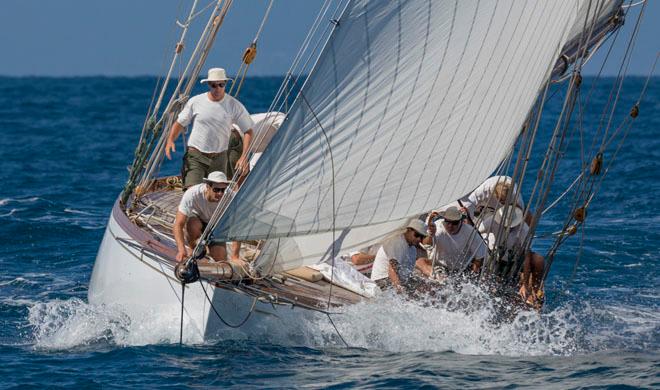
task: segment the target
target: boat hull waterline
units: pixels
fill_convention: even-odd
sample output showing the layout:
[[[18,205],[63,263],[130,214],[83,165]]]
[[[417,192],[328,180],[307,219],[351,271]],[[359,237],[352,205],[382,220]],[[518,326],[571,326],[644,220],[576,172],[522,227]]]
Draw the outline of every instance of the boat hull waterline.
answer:
[[[95,305],[106,305],[118,308],[132,319],[144,318],[145,313],[155,313],[171,317],[159,319],[172,324],[172,340],[177,340],[179,335],[181,300],[181,283],[174,277],[173,265],[153,258],[144,247],[129,244],[139,241],[141,234],[146,234],[132,224],[116,202],[110,217],[97,255],[90,282],[88,296],[89,303]],[[246,336],[262,333],[264,326],[280,326],[285,323],[291,324],[308,314],[309,310],[287,304],[273,304],[255,299],[244,293],[216,287],[211,283],[202,281],[186,285],[183,320],[184,340],[194,340],[201,341],[223,338],[229,328],[214,312],[213,307],[221,314],[223,320],[232,325],[242,323],[250,313],[246,322],[235,330]],[[210,300],[205,296],[204,288]]]

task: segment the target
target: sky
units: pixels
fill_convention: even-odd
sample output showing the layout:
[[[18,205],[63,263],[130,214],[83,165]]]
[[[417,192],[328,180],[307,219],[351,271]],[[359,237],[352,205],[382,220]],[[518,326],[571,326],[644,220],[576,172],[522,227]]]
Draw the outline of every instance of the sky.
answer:
[[[192,0],[0,0],[0,76],[125,76],[156,75],[164,73],[180,30],[175,23],[176,19],[183,20]],[[321,5],[322,0],[275,0],[270,16],[259,39],[257,58],[250,69],[251,76],[282,75],[287,71]],[[232,75],[238,68],[243,51],[254,37],[267,6],[268,0],[234,0],[234,4],[222,28],[216,45],[207,62],[211,66],[225,66]],[[628,74],[647,75],[660,49],[660,0],[647,0],[648,3]],[[584,74],[594,74],[598,72],[605,50],[601,50],[584,69]],[[606,75],[617,75],[619,63],[613,56],[602,71]],[[618,38],[614,51],[622,54],[628,41]],[[624,33],[634,27],[635,17],[631,13],[624,27]],[[211,0],[199,0],[201,7],[209,4]],[[660,76],[660,64],[653,73]],[[640,6],[633,8],[635,14]]]

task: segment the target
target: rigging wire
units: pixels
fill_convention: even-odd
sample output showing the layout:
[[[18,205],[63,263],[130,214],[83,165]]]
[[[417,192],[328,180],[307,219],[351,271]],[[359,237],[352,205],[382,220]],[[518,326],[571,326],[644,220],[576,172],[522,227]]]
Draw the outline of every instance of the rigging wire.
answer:
[[[626,118],[623,123],[619,126],[611,137],[607,137],[607,129],[603,135],[599,154],[601,155],[623,126],[627,124],[626,129],[615,151],[602,175],[597,179],[599,171],[592,172],[591,176],[584,181],[585,185],[576,195],[576,200],[566,222],[565,229],[574,218],[578,224],[583,225],[586,214],[586,210],[591,201],[600,188],[607,173],[612,165],[632,126],[632,123],[637,116],[639,104],[644,95],[646,88],[646,84],[641,93],[639,98],[631,111],[630,116],[633,119]],[[618,85],[615,102],[610,109],[609,121],[607,127],[609,127],[623,83],[632,54],[632,50],[643,13],[644,9],[643,6],[637,19],[634,30],[628,43],[617,77]],[[549,267],[558,248],[566,239],[569,235],[559,235],[548,253],[549,260],[544,273],[544,280],[549,272]],[[655,68],[658,56],[647,79],[647,83]],[[614,86],[606,106],[607,109],[614,93]],[[607,111],[603,111],[602,118],[604,119]],[[581,218],[576,213],[581,210]],[[580,209],[575,207],[581,205]]]
[[[245,324],[249,319],[254,311],[258,298],[254,297],[249,311],[245,318],[237,324],[232,324],[223,318],[216,308],[208,294],[201,278],[199,281],[200,285],[209,304],[212,309],[220,321],[225,325],[231,328],[238,328]]]
[[[330,286],[329,289],[328,299],[326,307],[329,311],[332,298],[332,291],[334,284],[334,276],[336,253],[335,254],[336,246],[336,233],[335,224],[336,218],[335,189],[335,173],[334,160],[332,150],[332,146],[329,140],[327,133],[307,99],[301,90],[300,95],[312,114],[322,132],[323,135],[328,146],[328,150],[330,157],[332,176],[331,174],[332,190],[332,227],[331,270]],[[330,314],[327,314],[329,320],[338,335],[347,348],[350,348],[348,344],[342,336],[331,317]]]

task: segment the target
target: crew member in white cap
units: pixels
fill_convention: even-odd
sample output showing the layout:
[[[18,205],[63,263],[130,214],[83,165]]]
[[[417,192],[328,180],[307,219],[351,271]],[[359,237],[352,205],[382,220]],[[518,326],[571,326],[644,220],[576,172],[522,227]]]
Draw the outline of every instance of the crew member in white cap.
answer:
[[[184,189],[202,182],[203,178],[211,172],[216,171],[231,173],[228,156],[229,141],[232,131],[232,124],[236,124],[238,128],[244,130],[242,154],[237,163],[237,171],[244,175],[248,172],[247,152],[252,138],[254,124],[244,106],[235,98],[225,93],[225,88],[228,78],[224,69],[220,68],[211,68],[208,72],[208,77],[202,80],[209,88],[208,92],[195,96],[189,99],[173,124],[166,144],[165,151],[167,158],[171,160],[171,153],[176,151],[175,142],[181,132],[192,123],[192,128],[187,143],[187,149],[183,159],[182,177]]]
[[[443,220],[440,226],[436,227],[435,223],[429,221],[429,231],[430,235],[424,239],[423,243],[427,245],[432,245],[432,262],[436,265],[441,265],[445,267],[448,272],[457,273],[463,272],[469,269],[475,272],[479,271],[482,263],[487,254],[487,249],[478,231],[470,225],[462,222],[464,217],[457,207],[451,206],[444,211],[439,213]]]
[[[189,253],[186,248],[186,241],[190,248],[194,248],[203,231],[213,215],[223,196],[232,196],[228,189],[229,182],[225,174],[219,171],[214,171],[204,178],[202,183],[190,187],[184,194],[179,205],[173,227],[173,233],[177,247],[176,261],[183,261]],[[225,243],[210,242],[209,247],[209,254],[217,261],[226,260],[227,256]],[[187,234],[187,240],[184,239]]]
[[[414,270],[417,268],[424,274],[430,276],[431,270],[428,264],[428,260],[423,258],[417,258],[417,247],[420,243],[428,234],[426,225],[420,220],[414,218],[406,227],[404,232],[395,234],[384,240],[380,248],[376,254],[371,275],[371,279],[382,288],[392,285],[400,292],[407,285],[410,280]]]

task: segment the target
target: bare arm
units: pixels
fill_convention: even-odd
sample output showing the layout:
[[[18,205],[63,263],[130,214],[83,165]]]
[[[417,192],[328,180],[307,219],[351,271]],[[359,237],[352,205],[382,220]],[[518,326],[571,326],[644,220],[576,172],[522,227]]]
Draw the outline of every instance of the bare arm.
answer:
[[[420,270],[425,276],[430,277],[432,276],[433,272],[433,270],[432,265],[430,260],[426,258],[418,258],[416,262],[416,268]]]
[[[367,264],[374,261],[375,257],[375,255],[370,255],[366,253],[358,252],[360,253],[355,254],[351,256],[351,260],[352,264],[357,265],[362,265]]]
[[[165,149],[165,153],[168,159],[171,159],[171,152],[176,152],[175,142],[181,132],[183,131],[184,127],[175,120],[171,129],[168,138]]]
[[[253,133],[253,129],[249,129],[244,133],[243,140],[243,148],[242,153],[236,165],[238,170],[242,176],[246,175],[249,171],[248,168],[247,155],[252,139]]]
[[[187,254],[185,243],[184,229],[187,220],[187,216],[179,211],[177,211],[176,217],[173,226],[173,232],[176,243],[177,249],[176,261],[180,261],[184,260]]]
[[[435,224],[432,220],[430,216],[429,218],[428,223],[428,231],[429,235],[422,240],[422,243],[426,245],[431,245],[434,243],[434,239],[433,239],[437,231],[437,228]]]
[[[395,259],[390,259],[389,261],[388,274],[390,281],[395,288],[400,292],[402,288],[399,276],[398,275],[398,267],[399,269],[398,261]]]

